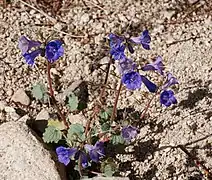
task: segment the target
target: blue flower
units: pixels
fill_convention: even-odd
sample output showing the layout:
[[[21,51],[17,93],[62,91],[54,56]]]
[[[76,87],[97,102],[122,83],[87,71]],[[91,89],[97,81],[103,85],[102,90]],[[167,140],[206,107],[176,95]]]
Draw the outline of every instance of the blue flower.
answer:
[[[167,107],[171,106],[171,104],[177,104],[177,101],[174,95],[174,92],[171,90],[165,90],[161,93],[160,98],[160,100],[161,104],[165,105]]]
[[[78,151],[75,153],[74,158],[75,160],[79,160],[79,157],[81,159],[81,163],[83,168],[86,168],[88,165],[88,158],[85,152],[78,150],[80,151]]]
[[[59,162],[60,162],[67,166],[68,165],[70,161],[70,157],[75,155],[75,154],[78,150],[75,148],[66,148],[62,146],[61,146],[57,148],[56,147],[56,151],[58,158]]]
[[[109,41],[110,49],[110,53],[115,60],[117,60],[124,59],[125,57],[125,56],[124,52],[126,47],[124,43],[124,38],[123,38],[111,33],[110,35],[109,33]]]
[[[137,72],[132,71],[132,72],[127,73],[122,76],[122,82],[128,89],[133,90],[139,89],[141,87],[142,81],[140,74]]]
[[[34,51],[33,51],[30,53],[25,53],[23,56],[25,60],[28,65],[33,66],[35,65],[35,58],[41,54],[42,53],[42,49],[38,49]]]
[[[167,79],[165,83],[162,87],[162,89],[166,89],[171,86],[177,84],[179,84],[176,78],[169,72],[167,74]]]
[[[21,36],[19,40],[18,46],[21,51],[23,55],[26,54],[30,49],[31,51],[31,48],[35,47],[39,47],[41,44],[41,42],[32,40],[30,40],[25,36]]]
[[[59,59],[62,55],[63,57],[64,51],[64,47],[63,49],[62,42],[59,40],[56,40],[48,42],[47,46],[46,44],[45,53],[46,57],[49,62],[52,63]]]
[[[136,44],[140,44],[142,45],[144,49],[149,50],[150,50],[150,45],[149,45],[151,41],[151,36],[150,38],[148,30],[144,30],[142,34],[138,37],[131,37],[130,40]]]
[[[125,141],[129,142],[134,138],[136,137],[138,133],[137,134],[138,129],[130,125],[123,127],[121,131],[121,133],[122,137],[126,140]]]
[[[160,56],[159,55],[156,59],[156,61],[150,64],[145,65],[142,69],[144,71],[149,71],[149,70],[153,71],[157,71],[159,74],[164,75],[163,68],[164,70],[164,64],[162,62],[162,57]]]
[[[152,82],[145,77],[146,76],[141,75],[142,82],[143,82],[149,91],[153,93],[157,91],[157,86]]]
[[[81,159],[81,163],[83,168],[86,168],[88,165],[88,159],[87,155],[83,152],[81,150],[81,155],[80,153]]]
[[[97,141],[95,145],[93,146],[94,145],[85,144],[84,148],[85,146],[85,148],[89,153],[89,155],[92,161],[97,162],[95,163],[99,162],[100,158],[101,158],[105,155],[104,150],[104,143],[102,142]]]
[[[119,62],[118,67],[119,71],[121,74],[125,74],[127,73],[135,70],[137,66],[135,62],[134,63],[131,59],[125,58],[123,60],[122,58]]]

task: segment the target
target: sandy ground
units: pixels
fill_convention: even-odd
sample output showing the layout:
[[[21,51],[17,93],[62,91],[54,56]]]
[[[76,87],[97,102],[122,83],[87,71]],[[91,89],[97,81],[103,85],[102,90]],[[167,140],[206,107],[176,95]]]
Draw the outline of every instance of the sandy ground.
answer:
[[[22,35],[26,35],[32,39],[42,40],[40,35],[47,37],[55,32],[54,36],[64,39],[65,45],[65,57],[54,65],[52,72],[55,83],[56,94],[63,92],[71,83],[81,80],[88,82],[89,102],[87,116],[91,113],[93,102],[99,93],[98,87],[104,78],[104,72],[100,69],[93,69],[98,63],[103,64],[108,61],[108,48],[104,38],[111,32],[126,33],[132,35],[138,35],[145,29],[149,30],[152,38],[151,51],[145,51],[140,48],[137,49],[133,59],[140,64],[147,62],[158,55],[162,56],[167,67],[177,78],[180,84],[175,90],[179,105],[169,108],[160,107],[158,96],[153,104],[148,118],[139,123],[140,133],[137,141],[121,154],[116,156],[119,166],[122,175],[135,179],[183,179],[203,179],[200,172],[182,151],[175,146],[184,144],[186,148],[203,161],[208,168],[212,168],[211,146],[212,136],[212,110],[211,106],[212,100],[212,22],[210,9],[212,5],[211,1],[197,0],[172,1],[166,0],[146,0],[140,1],[132,0],[128,1],[124,0],[73,1],[69,4],[65,0],[57,15],[50,14],[51,10],[33,4],[40,12],[17,0],[5,8],[0,8],[0,96],[1,104],[15,108],[19,118],[26,114],[33,118],[43,109],[53,110],[46,105],[41,105],[31,98],[30,108],[21,109],[11,101],[11,97],[20,87],[29,93],[33,83],[42,81],[46,84],[46,69],[44,59],[39,59],[36,63],[38,68],[29,68],[24,61],[17,46],[18,38]],[[118,105],[119,110],[128,107],[141,112],[148,101],[144,98],[145,91],[128,92],[123,88]],[[18,120],[18,117],[12,117],[6,112],[1,110],[1,122]],[[109,82],[110,88],[116,88],[119,82],[118,78],[110,75]],[[114,90],[108,90],[107,102],[110,106],[114,100]],[[116,73],[115,66],[111,69]],[[102,65],[103,70],[107,67]]]

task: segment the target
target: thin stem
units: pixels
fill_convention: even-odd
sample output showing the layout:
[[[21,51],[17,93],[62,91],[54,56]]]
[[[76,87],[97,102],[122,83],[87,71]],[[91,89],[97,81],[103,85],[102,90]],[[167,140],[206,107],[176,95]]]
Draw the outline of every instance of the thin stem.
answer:
[[[140,117],[140,119],[143,119],[145,116],[147,112],[150,107],[151,103],[158,93],[156,92],[149,101],[146,106],[144,110],[143,111],[143,112]]]
[[[57,102],[54,95],[54,91],[52,85],[52,80],[50,71],[51,69],[51,65],[49,61],[47,64],[47,74],[48,78],[49,90],[49,94],[52,101],[53,105],[57,111],[60,117],[64,123],[67,128],[69,127],[68,122],[67,122],[65,117],[60,109],[57,104]]]
[[[49,61],[48,60],[47,67],[47,72],[48,76],[49,88],[50,96],[53,97],[54,95],[54,91],[52,85],[51,72],[50,73],[51,67],[51,65]]]
[[[104,83],[102,86],[102,87],[99,98],[100,102],[104,101],[103,100],[103,99],[105,92],[106,87],[109,75],[110,69],[110,67],[112,63],[112,57],[110,57],[110,60],[108,64],[105,78]],[[99,112],[99,102],[96,106],[95,104],[94,111],[92,114],[92,116],[91,120],[88,120],[86,125],[85,132],[86,137],[90,131],[89,132],[90,126],[95,119],[96,116]]]
[[[111,121],[113,121],[116,115],[117,107],[118,100],[122,87],[122,81],[119,86],[119,88],[117,92],[114,104],[113,109],[113,111],[111,117]]]
[[[211,180],[212,178],[212,174],[204,164],[199,161],[199,159],[195,156],[193,156],[190,152],[189,154],[188,150],[182,145],[177,146],[186,154],[187,154],[187,155],[190,159],[194,161],[195,165],[199,168],[202,169],[203,172],[200,172],[207,177],[207,178]]]

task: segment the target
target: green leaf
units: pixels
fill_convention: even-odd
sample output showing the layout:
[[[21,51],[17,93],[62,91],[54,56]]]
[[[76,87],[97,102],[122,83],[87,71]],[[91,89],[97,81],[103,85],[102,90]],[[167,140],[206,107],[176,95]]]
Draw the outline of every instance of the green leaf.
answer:
[[[41,100],[45,97],[43,96],[46,96],[46,93],[45,88],[43,84],[37,84],[33,86],[32,89],[32,93],[33,97],[34,97],[39,100]]]
[[[110,128],[110,124],[109,123],[105,123],[101,125],[101,129],[104,133],[104,131],[108,131]]]
[[[56,120],[52,119],[49,119],[48,122],[48,126],[52,126],[58,129],[58,130],[62,130],[66,129],[66,127],[64,123],[63,122],[63,121]]]
[[[69,127],[68,133],[67,136],[69,143],[73,144],[75,141],[84,141],[85,139],[84,127],[80,124],[76,123],[77,124],[71,124]]]
[[[75,93],[71,93],[68,98],[68,105],[71,111],[73,111],[77,110],[79,102],[78,97],[75,95],[73,94]]]
[[[111,139],[111,143],[115,145],[118,144],[124,144],[125,141],[124,140],[122,136],[120,135],[113,134]]]
[[[117,169],[118,168],[117,163],[116,165],[113,158],[108,158],[108,159],[102,162],[101,165],[101,172],[103,172],[105,176],[107,176],[111,177]]]
[[[45,132],[43,134],[43,138],[44,142],[49,143],[54,143],[52,142],[58,143],[58,141],[62,139],[62,134],[60,130],[53,126],[48,126],[45,130]]]
[[[105,111],[101,111],[100,114],[100,118],[106,120],[109,118],[109,114]]]
[[[108,177],[112,177],[114,173],[115,172],[110,164],[107,164],[104,168],[104,174]]]

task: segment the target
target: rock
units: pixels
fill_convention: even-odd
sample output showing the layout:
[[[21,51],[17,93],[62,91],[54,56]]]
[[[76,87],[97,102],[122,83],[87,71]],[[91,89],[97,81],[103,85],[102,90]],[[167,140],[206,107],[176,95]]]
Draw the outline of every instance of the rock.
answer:
[[[47,110],[44,109],[40,111],[36,117],[36,120],[48,120],[50,118],[49,114]]]
[[[1,163],[0,170],[0,179],[11,180],[29,180],[33,179],[38,180],[45,180],[49,179],[54,180],[60,180],[66,178],[61,176],[60,176],[57,170],[56,165],[52,158],[50,154],[43,146],[41,142],[39,142],[37,138],[33,135],[31,130],[22,122],[7,122],[0,125],[0,165]]]
[[[12,101],[21,103],[22,104],[28,106],[30,103],[30,99],[29,98],[23,89],[18,89],[14,94],[11,99]]]
[[[69,114],[68,117],[69,121],[74,124],[77,123],[82,124],[85,128],[87,121],[87,120],[82,114],[78,114],[74,115]]]
[[[9,116],[11,119],[15,121],[19,119],[20,117],[16,112],[16,111],[13,107],[5,106],[4,111],[5,109],[5,111]]]
[[[6,113],[13,113],[17,111],[12,107],[6,106],[5,106],[4,110],[5,110]]]
[[[30,118],[27,114],[17,120],[20,122],[26,123],[28,119],[29,121]]]

